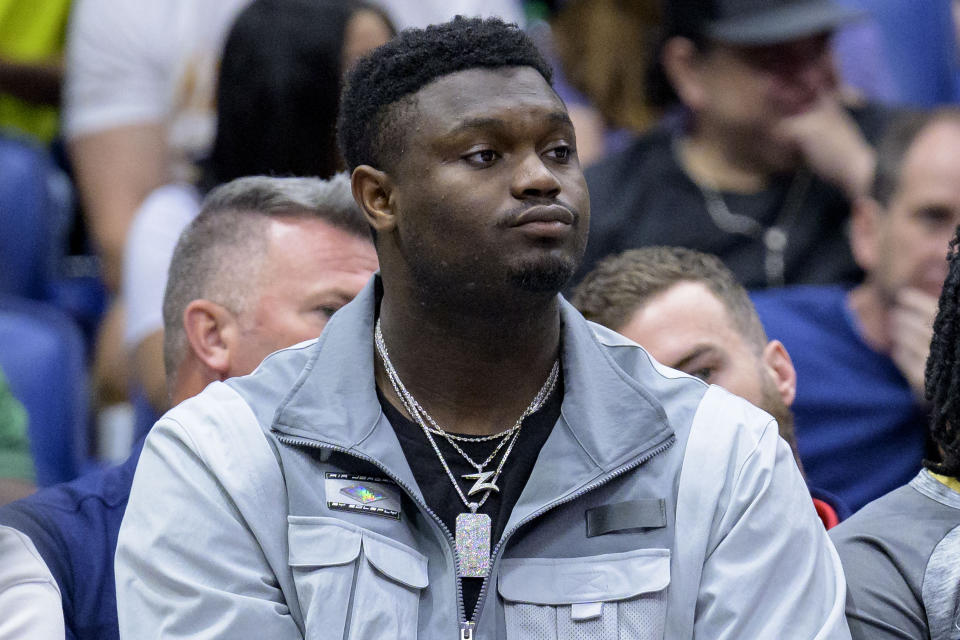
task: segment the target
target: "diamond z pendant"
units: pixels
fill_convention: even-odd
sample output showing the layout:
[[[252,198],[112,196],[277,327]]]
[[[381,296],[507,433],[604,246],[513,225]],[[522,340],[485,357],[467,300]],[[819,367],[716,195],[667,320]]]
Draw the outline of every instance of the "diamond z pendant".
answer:
[[[494,482],[486,482],[489,478],[495,475],[495,471],[479,471],[476,473],[463,475],[462,477],[467,480],[477,480],[467,493],[467,496],[471,496],[481,491],[489,490],[499,492],[499,489]]]
[[[482,513],[460,513],[456,519],[456,537],[455,542],[459,568],[459,577],[486,577],[489,571],[491,542],[491,520],[489,515]]]

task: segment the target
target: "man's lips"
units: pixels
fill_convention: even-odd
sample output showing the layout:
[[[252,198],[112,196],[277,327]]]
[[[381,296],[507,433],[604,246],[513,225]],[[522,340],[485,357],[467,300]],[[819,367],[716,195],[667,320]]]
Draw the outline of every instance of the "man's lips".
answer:
[[[576,217],[571,210],[561,205],[536,205],[523,210],[512,222],[511,226],[518,227],[539,223],[552,226],[557,225],[570,226],[574,224]]]

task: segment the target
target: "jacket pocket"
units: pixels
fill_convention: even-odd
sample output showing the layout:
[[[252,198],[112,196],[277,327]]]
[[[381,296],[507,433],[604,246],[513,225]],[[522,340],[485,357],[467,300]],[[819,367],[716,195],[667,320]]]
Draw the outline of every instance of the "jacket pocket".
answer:
[[[554,638],[558,640],[603,640],[623,638],[634,640],[662,640],[664,633],[667,588],[670,581],[670,552],[666,549],[642,549],[633,551],[588,557],[547,559],[533,558],[504,559],[501,563],[497,590],[504,601],[507,640],[534,638]]]
[[[414,549],[384,536],[331,518],[288,516],[289,564],[291,568],[304,621],[305,640],[356,639],[379,637],[416,637],[420,591],[428,585],[427,558]]]

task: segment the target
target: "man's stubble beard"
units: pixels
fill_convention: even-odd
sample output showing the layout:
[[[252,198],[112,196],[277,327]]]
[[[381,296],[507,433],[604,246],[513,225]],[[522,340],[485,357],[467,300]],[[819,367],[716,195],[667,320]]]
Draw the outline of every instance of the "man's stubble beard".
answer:
[[[800,462],[798,447],[794,430],[794,417],[792,411],[783,401],[774,381],[768,373],[762,371],[762,386],[761,390],[762,398],[761,408],[776,419],[780,436],[788,443],[802,473],[802,466]]]
[[[512,269],[507,274],[509,283],[518,290],[531,293],[559,293],[576,272],[577,260],[550,257],[533,263],[522,265],[518,268]]]

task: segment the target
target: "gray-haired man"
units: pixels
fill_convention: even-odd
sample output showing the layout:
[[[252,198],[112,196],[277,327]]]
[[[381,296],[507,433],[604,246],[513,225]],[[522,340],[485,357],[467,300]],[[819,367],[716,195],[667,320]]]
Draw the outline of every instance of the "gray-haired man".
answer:
[[[349,180],[340,175],[327,182],[315,179],[250,177],[227,183],[210,193],[200,213],[182,234],[172,259],[164,303],[165,347],[168,388],[174,405],[200,392],[211,382],[249,373],[272,351],[318,336],[332,313],[355,296],[378,266],[366,222],[351,198]],[[29,638],[43,640],[68,638],[96,640],[118,638],[113,567],[117,536],[139,455],[139,446],[125,464],[44,491],[0,510],[0,639]]]

